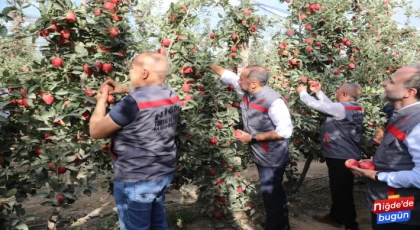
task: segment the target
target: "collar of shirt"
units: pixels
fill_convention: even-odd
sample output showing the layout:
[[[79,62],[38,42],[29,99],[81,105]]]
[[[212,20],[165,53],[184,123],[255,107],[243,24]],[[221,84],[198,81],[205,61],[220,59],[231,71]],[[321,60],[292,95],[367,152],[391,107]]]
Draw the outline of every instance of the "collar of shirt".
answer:
[[[415,105],[420,104],[420,101],[412,104],[399,109],[400,110],[394,110],[394,113],[396,111],[400,111],[407,108]]]

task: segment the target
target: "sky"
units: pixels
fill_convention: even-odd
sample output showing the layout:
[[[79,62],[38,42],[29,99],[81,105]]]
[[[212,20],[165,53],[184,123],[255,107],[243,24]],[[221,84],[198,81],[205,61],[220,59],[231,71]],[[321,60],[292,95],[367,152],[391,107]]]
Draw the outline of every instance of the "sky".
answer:
[[[277,0],[251,0],[252,3],[260,4],[259,10],[259,14],[263,14],[268,16],[272,16],[275,14],[282,16],[287,16],[288,12],[287,11],[288,8],[287,3],[281,3]],[[25,10],[26,20],[31,22],[35,22],[39,14],[38,10],[34,7],[30,7]],[[399,24],[403,26],[407,19],[406,18],[403,11],[401,10],[394,15],[393,14],[393,19]],[[211,26],[216,26],[218,17],[216,13],[220,13],[224,12],[220,9],[214,9],[213,14],[210,19]],[[161,11],[163,12],[167,10],[171,2],[176,2],[179,0],[162,0],[162,4]],[[415,19],[410,19],[410,25],[420,25],[420,19],[419,18]],[[415,0],[413,5],[414,9],[420,9],[420,0]],[[240,0],[230,0],[231,5],[240,5]],[[6,6],[6,0],[0,0],[0,9]],[[39,44],[46,40],[39,38],[36,42]],[[80,0],[70,0],[78,5],[80,4]],[[35,0],[30,0],[35,4],[37,4]]]

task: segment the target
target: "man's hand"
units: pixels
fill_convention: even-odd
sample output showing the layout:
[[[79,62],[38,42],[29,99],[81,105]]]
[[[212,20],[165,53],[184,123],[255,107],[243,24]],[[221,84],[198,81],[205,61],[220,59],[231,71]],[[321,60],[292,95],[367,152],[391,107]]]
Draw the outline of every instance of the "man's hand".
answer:
[[[252,139],[252,135],[241,130],[239,131],[241,131],[241,135],[237,136],[236,135],[236,139],[242,142],[243,143],[247,143],[251,141]]]
[[[354,175],[363,176],[361,177],[366,177],[372,180],[375,180],[375,176],[378,171],[373,170],[363,169],[362,169],[354,166],[350,168],[352,169],[351,170]]]
[[[296,89],[297,93],[299,94],[303,91],[307,91],[307,87],[303,85],[299,85]]]
[[[321,89],[321,83],[316,81],[317,82],[312,82],[312,84],[310,86],[310,90],[315,93],[319,92]]]
[[[384,136],[384,129],[382,128],[378,128],[376,135],[374,136],[372,142],[379,145],[381,143]]]
[[[109,92],[109,94],[122,94],[129,93],[131,89],[130,87],[123,86],[123,85],[111,79],[109,79],[103,84],[106,84],[112,87],[113,89],[112,88]],[[106,86],[105,88],[107,88]]]
[[[94,95],[95,100],[96,98],[97,104],[103,103],[106,104],[109,92],[109,87],[104,87],[100,90],[97,90],[97,92],[95,96]]]

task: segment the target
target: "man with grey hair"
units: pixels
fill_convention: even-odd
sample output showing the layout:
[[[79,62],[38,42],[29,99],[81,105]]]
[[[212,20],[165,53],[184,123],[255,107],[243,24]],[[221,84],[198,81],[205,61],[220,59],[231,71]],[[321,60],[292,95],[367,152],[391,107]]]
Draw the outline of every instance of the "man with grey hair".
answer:
[[[346,229],[357,230],[356,213],[353,195],[354,175],[345,165],[345,161],[349,159],[355,159],[359,160],[361,155],[359,145],[362,133],[364,113],[363,107],[357,102],[362,92],[361,87],[356,83],[347,82],[341,85],[336,91],[335,97],[338,102],[332,102],[321,90],[321,85],[317,82],[311,84],[310,88],[316,95],[319,100],[317,100],[308,94],[305,86],[301,85],[297,88],[301,101],[309,107],[326,115],[321,130],[321,151],[326,160],[328,169],[329,181],[332,201],[332,205],[328,215],[320,216],[313,216],[314,220],[337,227],[344,225]]]
[[[416,230],[420,229],[420,146],[419,142],[420,134],[420,65],[416,64],[400,68],[387,80],[381,84],[385,89],[382,98],[390,102],[394,105],[395,110],[388,122],[385,133],[373,159],[375,170],[361,169],[352,166],[353,173],[357,175],[366,177],[370,179],[367,184],[365,202],[372,213],[372,229],[377,230],[389,230],[393,229],[404,230]],[[380,206],[375,205],[375,201],[391,199],[395,195],[399,196],[399,201],[411,200],[413,205],[407,209],[412,208],[409,219],[395,219],[393,223],[383,224],[383,219],[389,219],[389,215],[380,212]]]
[[[209,66],[216,74],[220,76],[222,81],[232,85],[244,94],[242,101],[240,105],[242,113],[242,119],[244,126],[244,130],[235,135],[238,140],[244,143],[249,143],[251,148],[251,154],[257,166],[260,179],[262,195],[266,213],[265,230],[277,230],[290,229],[288,215],[287,198],[282,184],[284,171],[289,158],[288,141],[293,131],[293,127],[287,106],[281,95],[270,88],[266,85],[269,79],[267,71],[263,67],[257,66],[249,66],[245,68],[239,76],[232,72],[216,65]]]

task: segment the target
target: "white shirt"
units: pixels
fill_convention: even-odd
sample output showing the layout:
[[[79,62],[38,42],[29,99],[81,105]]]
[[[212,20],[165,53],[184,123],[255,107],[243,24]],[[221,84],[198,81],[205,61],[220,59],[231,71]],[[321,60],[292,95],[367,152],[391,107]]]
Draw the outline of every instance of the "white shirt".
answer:
[[[320,112],[333,116],[336,120],[341,120],[345,118],[346,116],[345,108],[342,104],[337,102],[335,103],[330,100],[322,91],[317,91],[316,95],[319,100],[317,100],[313,97],[309,95],[306,91],[301,91],[299,95],[300,96],[300,100],[309,107]]]
[[[404,171],[392,172],[382,172],[378,174],[378,180],[385,182],[390,186],[396,188],[406,188],[415,187],[420,188],[420,128],[420,124],[417,124],[412,130],[409,134],[404,141],[404,143],[407,147],[410,154],[415,165],[413,169]],[[420,103],[420,101],[411,105],[402,108],[399,110],[405,109],[409,107]]]
[[[271,120],[276,127],[275,131],[279,135],[286,139],[290,138],[292,134],[293,128],[290,115],[288,108],[283,100],[279,98],[274,101],[271,105],[268,111],[268,114]],[[225,70],[221,76],[221,80],[226,83],[234,86],[239,92],[244,93],[240,86],[238,82],[239,78],[236,74],[229,70]]]

